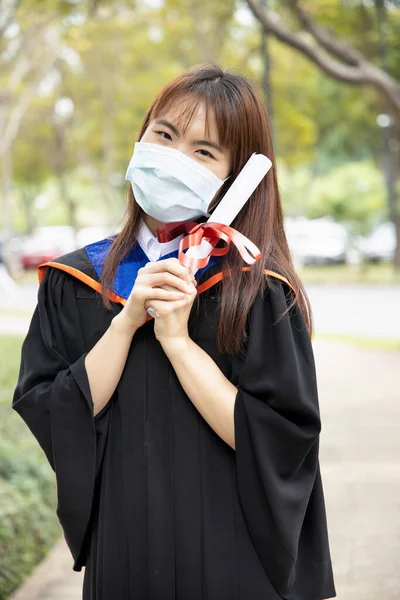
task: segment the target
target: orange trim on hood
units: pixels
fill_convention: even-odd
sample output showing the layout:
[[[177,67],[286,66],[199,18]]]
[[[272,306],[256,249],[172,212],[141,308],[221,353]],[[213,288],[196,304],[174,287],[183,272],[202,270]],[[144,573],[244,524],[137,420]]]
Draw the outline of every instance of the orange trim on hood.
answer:
[[[38,266],[38,274],[39,282],[40,284],[48,267],[53,267],[68,273],[77,279],[81,281],[93,289],[101,294],[102,292],[102,287],[100,283],[94,279],[84,273],[78,269],[73,267],[52,261],[49,261]],[[107,289],[107,295],[111,301],[118,302],[124,305],[126,304],[126,299],[111,291]]]
[[[60,263],[53,261],[49,261],[38,266],[38,274],[39,284],[41,283],[48,267],[56,268],[65,272],[71,275],[99,293],[102,294],[102,287],[100,283],[76,268]],[[224,276],[223,272],[219,272],[210,277],[210,278],[198,286],[197,291],[198,294],[202,293],[209,289],[222,280]],[[114,302],[118,302],[125,306],[127,301],[126,299],[107,289],[107,295],[110,300]],[[274,277],[284,282],[294,291],[295,291],[293,287],[286,278],[272,271],[264,269],[264,273]],[[243,267],[242,271],[249,271],[251,267]],[[149,321],[154,317],[149,317],[145,322]]]
[[[222,272],[218,272],[207,280],[198,286],[197,291],[199,294],[207,290],[222,280],[224,276]],[[286,278],[270,270],[264,269],[264,274],[272,276],[284,282],[295,292],[293,287]],[[241,271],[249,271],[251,267],[243,267]]]

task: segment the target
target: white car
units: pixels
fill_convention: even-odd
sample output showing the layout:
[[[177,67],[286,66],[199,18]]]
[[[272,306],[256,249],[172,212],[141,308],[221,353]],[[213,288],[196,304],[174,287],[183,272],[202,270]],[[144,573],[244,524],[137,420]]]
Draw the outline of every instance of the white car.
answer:
[[[358,245],[359,249],[367,260],[373,262],[389,261],[393,259],[394,254],[396,247],[396,236],[394,224],[390,222],[388,222],[379,226],[367,236],[359,240]]]
[[[85,227],[79,230],[77,234],[77,238],[78,246],[82,247],[95,242],[103,239],[116,233],[116,229],[115,228],[96,226],[88,226],[90,227]]]
[[[40,264],[77,249],[77,241],[76,241],[73,228],[69,226],[43,226],[35,229],[30,236],[27,237],[23,245],[21,256],[21,261],[23,268],[35,268]]]
[[[345,262],[349,238],[347,230],[345,226],[328,217],[312,220],[302,217],[296,219],[288,217],[285,220],[285,229],[289,245],[294,260],[298,267],[304,264],[327,264]]]

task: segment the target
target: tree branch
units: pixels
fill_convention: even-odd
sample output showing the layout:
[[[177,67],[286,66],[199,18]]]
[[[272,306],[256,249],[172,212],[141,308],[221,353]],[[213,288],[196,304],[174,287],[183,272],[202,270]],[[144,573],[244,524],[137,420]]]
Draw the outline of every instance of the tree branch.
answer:
[[[89,8],[88,13],[90,18],[91,17],[92,18],[96,16],[98,8],[99,8],[100,0],[90,0],[89,4]]]
[[[11,146],[17,135],[21,121],[28,107],[36,92],[37,84],[30,84],[24,91],[18,101],[15,105],[10,115],[1,140],[0,143],[0,157],[4,156]]]
[[[298,0],[288,0],[288,4],[297,17],[304,30],[310,33],[317,42],[326,50],[332,53],[338,58],[348,64],[353,66],[357,66],[365,59],[362,54],[345,42],[334,37],[331,32],[317,24],[299,5]]]
[[[17,9],[19,4],[20,4],[20,0],[3,0],[3,6],[0,12],[0,36],[4,35],[3,34],[14,18]]]
[[[278,39],[284,43],[296,49],[306,56],[332,77],[348,83],[359,84],[363,83],[362,77],[359,69],[352,66],[345,65],[333,59],[316,47],[309,44],[302,35],[291,31],[282,25],[278,20],[268,15],[260,6],[257,0],[247,0],[249,6],[254,15],[260,22],[263,28],[266,33],[271,33]]]
[[[18,99],[12,107],[7,119],[4,118],[3,131],[0,141],[0,157],[5,155],[11,146],[17,136],[23,117],[32,100],[36,95],[38,86],[45,75],[56,63],[58,57],[58,53],[54,48],[54,53],[47,57],[47,61],[42,60],[41,68],[35,75],[34,80],[29,84],[25,88],[21,93]],[[7,98],[5,95],[4,99],[5,105],[12,95]],[[6,105],[3,110],[5,111],[7,107]]]
[[[387,101],[398,121],[400,120],[400,83],[383,70],[364,59],[361,54],[357,55],[359,59],[358,65],[343,64],[330,56],[320,47],[309,44],[301,33],[291,31],[264,11],[260,6],[257,0],[247,0],[248,5],[253,14],[261,24],[265,32],[273,35],[282,42],[297,50],[318,66],[321,70],[334,79],[354,85],[368,85],[375,88]]]

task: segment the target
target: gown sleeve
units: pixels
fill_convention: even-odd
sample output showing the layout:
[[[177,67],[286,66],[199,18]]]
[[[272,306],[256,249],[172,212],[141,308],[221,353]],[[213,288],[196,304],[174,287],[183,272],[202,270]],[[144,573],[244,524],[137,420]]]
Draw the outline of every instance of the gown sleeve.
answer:
[[[74,570],[80,571],[84,562],[82,552],[90,518],[96,479],[99,473],[105,437],[105,409],[94,418],[91,393],[84,361],[86,354],[72,278],[59,270],[50,268],[46,273],[39,288],[37,305],[33,315],[27,335],[23,342],[19,375],[11,406],[23,419],[39,443],[56,475],[57,487],[57,515],[64,531],[65,538],[74,559]],[[96,419],[99,415],[101,427],[96,432]]]
[[[255,300],[249,316],[248,343],[245,357],[237,365],[236,381],[238,390],[234,412],[236,459],[240,500],[250,535],[266,572],[281,597],[290,600],[319,600],[336,596],[331,565],[323,491],[319,463],[319,437],[321,426],[315,367],[310,337],[303,318],[297,305],[280,320],[281,315],[286,309],[290,291],[283,283],[274,284],[266,293]]]

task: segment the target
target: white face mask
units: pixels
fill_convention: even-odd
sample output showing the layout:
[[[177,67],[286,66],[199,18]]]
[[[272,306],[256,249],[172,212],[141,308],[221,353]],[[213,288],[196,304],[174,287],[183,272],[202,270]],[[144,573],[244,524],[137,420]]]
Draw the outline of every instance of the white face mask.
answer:
[[[164,223],[179,221],[187,221],[202,216],[209,216],[208,206],[218,190],[226,180],[221,180],[208,169],[178,150],[144,142],[135,142],[134,153],[128,167],[125,179],[131,182],[132,189],[136,200],[145,213]]]

